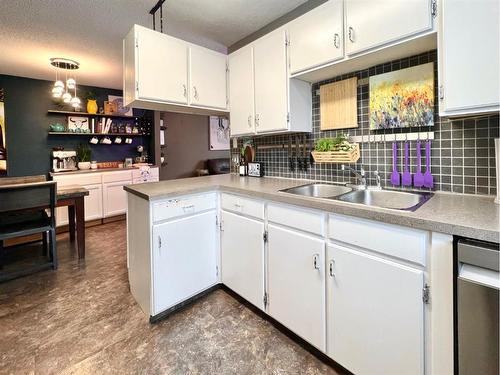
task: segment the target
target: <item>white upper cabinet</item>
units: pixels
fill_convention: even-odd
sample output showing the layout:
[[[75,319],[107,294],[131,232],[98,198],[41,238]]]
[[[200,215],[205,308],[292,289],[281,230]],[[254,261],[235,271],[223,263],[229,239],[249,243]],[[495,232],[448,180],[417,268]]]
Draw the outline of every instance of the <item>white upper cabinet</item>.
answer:
[[[231,135],[265,134],[289,132],[312,132],[312,96],[311,85],[306,82],[289,78],[288,62],[288,48],[286,31],[282,28],[270,33],[241,49],[236,51],[229,56],[230,96]]]
[[[439,74],[440,86],[439,90],[440,104],[440,115],[445,116],[462,115],[491,112],[498,112],[500,108],[500,72],[499,49],[500,41],[498,27],[500,21],[499,16],[499,0],[463,1],[441,1],[440,17],[438,45]]]
[[[199,113],[212,109],[214,111],[225,111],[227,107],[227,56],[144,27],[135,24],[123,41],[124,89],[124,99],[125,105],[139,108]]]
[[[188,49],[186,43],[181,40],[169,36],[143,27],[138,27],[136,35],[137,53],[137,84],[138,98],[142,99],[187,104],[188,100],[186,91],[188,79],[188,70],[187,58]]]
[[[290,69],[292,74],[326,64],[337,60],[343,58],[344,54],[343,21],[343,0],[330,0],[291,22],[288,26],[290,41]]]
[[[255,96],[255,123],[257,132],[268,132],[273,131],[286,130],[288,126],[287,120],[288,110],[288,83],[286,34],[284,30],[279,29],[257,40],[254,45]]]
[[[433,21],[432,0],[406,0],[402,1],[394,0],[345,0],[345,35],[346,51],[348,55],[351,55],[370,50],[383,45],[407,38],[432,29]]]
[[[228,100],[227,95],[227,56],[223,54],[202,47],[191,45],[189,49],[190,53],[190,104],[198,106],[226,109]]]
[[[247,46],[229,55],[229,91],[231,107],[230,110],[230,128],[232,136],[253,134],[255,132],[254,111],[253,50],[252,46]]]

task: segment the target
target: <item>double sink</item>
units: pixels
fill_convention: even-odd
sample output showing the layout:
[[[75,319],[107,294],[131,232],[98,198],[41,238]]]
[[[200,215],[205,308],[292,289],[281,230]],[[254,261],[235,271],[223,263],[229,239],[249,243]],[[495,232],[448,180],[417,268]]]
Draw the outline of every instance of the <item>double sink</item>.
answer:
[[[431,198],[434,193],[426,192],[410,192],[393,190],[377,189],[358,189],[350,187],[346,185],[341,185],[322,183],[312,183],[282,190],[283,192],[297,195],[318,198],[330,199],[369,206],[410,211],[414,211]]]

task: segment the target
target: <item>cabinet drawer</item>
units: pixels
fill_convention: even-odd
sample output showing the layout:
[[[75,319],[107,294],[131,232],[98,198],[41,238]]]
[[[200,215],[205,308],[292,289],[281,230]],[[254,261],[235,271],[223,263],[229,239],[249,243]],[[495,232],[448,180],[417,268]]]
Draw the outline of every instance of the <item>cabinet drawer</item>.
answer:
[[[304,210],[298,208],[287,206],[273,204],[269,204],[268,209],[268,221],[298,229],[307,232],[319,235],[324,235],[324,217],[321,213],[312,211]]]
[[[156,222],[169,219],[176,217],[192,214],[216,208],[216,197],[215,193],[210,193],[196,196],[180,197],[167,200],[156,203],[153,206],[153,221]]]
[[[126,181],[131,181],[132,179],[132,173],[131,169],[126,171],[107,172],[102,174],[102,182],[105,183],[111,182]]]
[[[55,176],[54,175],[53,180],[56,181],[59,186],[80,185],[101,184],[102,180],[102,173],[96,172],[87,172],[89,173],[75,174],[77,175]]]
[[[360,219],[339,215],[330,215],[329,220],[329,238],[371,250],[394,257],[402,259],[425,266],[426,264],[426,250],[429,239],[427,231],[406,228],[398,225],[386,224],[368,220]]]
[[[264,219],[264,203],[262,202],[246,198],[234,195],[226,194],[222,194],[221,199],[221,205],[222,209],[229,211],[235,212],[244,215],[254,217],[260,219]]]

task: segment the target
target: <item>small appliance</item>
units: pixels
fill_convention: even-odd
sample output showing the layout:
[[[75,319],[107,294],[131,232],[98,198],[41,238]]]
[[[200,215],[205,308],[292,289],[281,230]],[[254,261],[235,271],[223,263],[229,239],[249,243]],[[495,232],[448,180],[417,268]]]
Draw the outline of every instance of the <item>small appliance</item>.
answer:
[[[257,177],[263,177],[264,175],[263,164],[259,162],[250,162],[248,163],[247,172],[248,176]]]
[[[70,151],[72,150],[64,151],[57,151],[53,150],[52,153],[52,171],[58,173],[56,172],[72,171],[77,170],[77,155],[76,151]]]

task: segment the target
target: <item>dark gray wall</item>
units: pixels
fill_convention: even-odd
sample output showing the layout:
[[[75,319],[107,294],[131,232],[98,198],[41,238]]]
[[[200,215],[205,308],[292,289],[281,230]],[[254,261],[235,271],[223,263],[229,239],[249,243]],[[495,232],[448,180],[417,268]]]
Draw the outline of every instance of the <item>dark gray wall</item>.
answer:
[[[7,155],[7,167],[9,176],[17,176],[41,174],[47,174],[50,170],[50,150],[56,146],[62,146],[66,149],[76,149],[79,143],[88,142],[88,137],[60,136],[48,136],[49,123],[59,122],[66,125],[66,116],[48,114],[48,109],[59,109],[52,99],[51,92],[53,82],[5,75],[0,75],[0,88],[4,88],[5,100],[6,137]],[[134,157],[138,155],[135,148],[139,143],[149,147],[149,137],[135,137],[132,145],[90,145],[92,150],[92,160],[101,161],[107,161],[122,160],[126,157]],[[99,106],[102,106],[108,95],[122,95],[122,91],[111,89],[83,86],[78,86],[77,94],[86,105],[86,96],[89,91],[93,91],[97,96]],[[142,115],[145,111],[138,111],[134,115]]]
[[[231,53],[276,29],[295,19],[322,4],[328,0],[310,0],[305,3],[301,5],[274,21],[260,29],[228,47],[228,53]]]
[[[166,133],[166,159],[168,164],[162,168],[160,178],[163,180],[190,177],[195,176],[195,170],[204,168],[207,159],[225,158],[229,158],[229,150],[225,151],[211,151],[209,148],[209,117],[206,116],[165,112],[162,117],[167,128]]]

